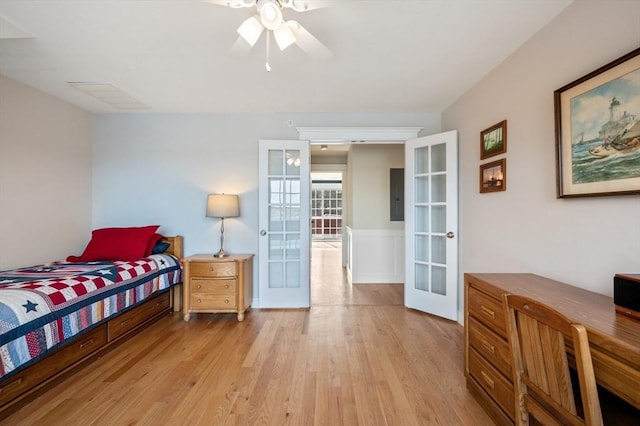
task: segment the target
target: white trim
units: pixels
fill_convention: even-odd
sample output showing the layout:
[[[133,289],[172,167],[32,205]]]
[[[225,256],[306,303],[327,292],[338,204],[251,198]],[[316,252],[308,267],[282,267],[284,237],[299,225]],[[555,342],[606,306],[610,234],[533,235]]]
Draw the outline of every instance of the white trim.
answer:
[[[419,133],[424,127],[297,127],[300,139],[315,142],[369,142],[382,141],[388,143],[403,143],[407,140],[417,138]]]
[[[342,172],[343,176],[343,181],[345,178],[344,174],[347,172],[347,164],[337,164],[311,163],[311,172]]]

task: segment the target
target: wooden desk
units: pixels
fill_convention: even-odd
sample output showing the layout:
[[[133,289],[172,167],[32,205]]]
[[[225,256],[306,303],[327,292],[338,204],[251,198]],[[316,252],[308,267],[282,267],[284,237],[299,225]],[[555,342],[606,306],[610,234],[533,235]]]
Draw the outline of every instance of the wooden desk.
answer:
[[[510,361],[510,354],[504,352],[506,342],[504,309],[501,296],[506,293],[519,294],[534,298],[587,327],[596,379],[600,385],[640,409],[640,320],[616,313],[612,298],[532,274],[483,274],[465,274],[465,372],[468,386],[487,410],[501,423],[513,422],[512,396],[507,395],[512,388],[513,379],[503,364]]]

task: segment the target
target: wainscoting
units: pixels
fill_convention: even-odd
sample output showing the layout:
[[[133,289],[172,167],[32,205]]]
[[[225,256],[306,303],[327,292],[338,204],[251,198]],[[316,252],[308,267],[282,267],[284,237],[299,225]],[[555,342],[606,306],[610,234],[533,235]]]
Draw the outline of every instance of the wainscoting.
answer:
[[[347,255],[347,273],[349,281],[354,284],[377,283],[404,283],[404,230],[362,230],[345,227],[346,233]]]

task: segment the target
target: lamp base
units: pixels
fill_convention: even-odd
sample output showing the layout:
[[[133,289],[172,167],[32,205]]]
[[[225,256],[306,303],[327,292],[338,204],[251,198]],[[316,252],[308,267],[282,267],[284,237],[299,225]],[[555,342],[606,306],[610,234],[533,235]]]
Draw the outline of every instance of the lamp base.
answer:
[[[220,251],[216,253],[212,256],[219,258],[223,258],[227,256],[228,256],[224,251],[222,248],[219,250]]]

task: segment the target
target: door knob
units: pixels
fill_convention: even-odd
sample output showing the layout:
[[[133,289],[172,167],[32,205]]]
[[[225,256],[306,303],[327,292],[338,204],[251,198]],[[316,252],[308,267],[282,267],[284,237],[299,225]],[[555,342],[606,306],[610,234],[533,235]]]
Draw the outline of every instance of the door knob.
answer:
[[[259,234],[261,235],[259,236],[265,236],[267,234],[266,230],[260,230]]]
[[[455,234],[454,233],[450,231],[451,232],[447,232],[446,235],[447,238],[451,239],[455,237]]]

